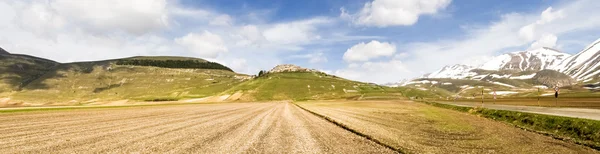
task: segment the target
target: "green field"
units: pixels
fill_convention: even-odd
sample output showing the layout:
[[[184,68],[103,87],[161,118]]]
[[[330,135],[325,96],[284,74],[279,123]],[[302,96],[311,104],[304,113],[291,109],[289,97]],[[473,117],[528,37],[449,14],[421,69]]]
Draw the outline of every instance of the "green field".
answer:
[[[287,72],[285,73],[271,73],[242,83],[226,91],[226,93],[232,93],[240,91],[244,93],[243,100],[255,101],[274,100],[294,100],[298,101],[303,100],[344,99],[398,99],[402,97],[401,90],[387,87],[358,82],[345,79],[323,73],[315,72]]]

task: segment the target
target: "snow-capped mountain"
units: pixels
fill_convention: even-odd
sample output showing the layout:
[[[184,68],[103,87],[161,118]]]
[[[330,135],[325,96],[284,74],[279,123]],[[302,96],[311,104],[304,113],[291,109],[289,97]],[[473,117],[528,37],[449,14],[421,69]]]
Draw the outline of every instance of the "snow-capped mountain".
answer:
[[[595,77],[599,77],[600,73],[600,38],[594,42],[582,50],[582,51],[575,55],[567,58],[558,65],[553,67],[553,69],[568,75],[578,80],[584,80],[591,79]]]
[[[392,87],[398,87],[406,85],[407,83],[411,81],[412,80],[407,79],[403,79],[397,82],[394,82],[382,84],[385,86]]]
[[[469,66],[467,65],[457,64],[450,66],[446,66],[439,70],[435,72],[429,74],[424,77],[427,78],[444,78],[461,79],[465,78],[469,76],[473,76],[477,74],[473,72],[470,71],[472,70],[476,68],[476,67]]]
[[[514,71],[537,71],[554,68],[563,60],[570,56],[569,54],[560,52],[554,49],[544,47],[537,49],[525,51],[509,53],[498,56],[478,67],[459,64],[450,66],[446,66],[435,72],[421,76],[424,78],[449,78],[453,79],[480,78],[490,75],[497,77],[507,78],[511,77],[510,75],[494,74],[479,74],[473,70],[477,69],[495,71],[509,70]]]
[[[532,70],[537,71],[545,69],[553,68],[566,58],[570,56],[570,54],[560,52],[554,49],[546,47],[532,50],[517,52],[505,54],[495,57],[495,58],[479,67],[479,69],[490,70],[509,70],[528,71]]]
[[[498,56],[478,67],[463,65],[458,65],[446,66],[435,72],[424,75],[420,78],[440,78],[463,79],[473,79],[478,80],[490,78],[529,79],[536,75],[536,72],[543,70],[553,70],[567,75],[579,81],[594,81],[591,79],[600,79],[600,38],[589,45],[577,54],[572,56],[566,53],[560,52],[554,49],[545,47],[537,49],[525,51],[509,53]],[[526,71],[531,73],[522,73]]]

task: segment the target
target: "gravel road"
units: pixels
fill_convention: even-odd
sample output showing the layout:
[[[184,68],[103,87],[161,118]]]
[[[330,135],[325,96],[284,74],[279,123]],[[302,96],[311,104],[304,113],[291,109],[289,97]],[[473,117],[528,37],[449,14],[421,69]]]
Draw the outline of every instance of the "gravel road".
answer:
[[[354,134],[307,112],[290,103],[224,103],[220,104],[208,104],[180,105],[153,107],[152,106],[102,109],[82,109],[55,111],[41,111],[6,113],[0,113],[0,152],[5,153],[182,153],[396,153],[391,150],[364,138]]]

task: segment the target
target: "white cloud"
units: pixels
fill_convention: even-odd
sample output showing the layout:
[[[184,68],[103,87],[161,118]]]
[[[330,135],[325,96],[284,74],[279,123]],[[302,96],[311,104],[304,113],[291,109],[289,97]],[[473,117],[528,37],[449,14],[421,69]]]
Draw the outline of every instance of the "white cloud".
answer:
[[[500,20],[496,21],[484,26],[469,26],[470,28],[466,30],[466,34],[458,39],[454,37],[428,42],[413,42],[397,45],[398,49],[402,51],[406,51],[406,55],[397,55],[389,60],[402,60],[400,65],[409,71],[402,72],[387,71],[379,76],[371,75],[373,72],[363,71],[362,67],[350,67],[336,71],[340,76],[363,81],[376,81],[383,76],[390,79],[389,81],[396,81],[402,79],[417,77],[423,74],[432,72],[440,68],[445,65],[456,64],[469,64],[476,65],[477,59],[482,62],[492,56],[498,55],[504,52],[510,52],[527,48],[529,44],[534,43],[532,46],[560,46],[560,42],[580,42],[583,36],[587,36],[590,31],[595,32],[600,25],[600,18],[589,18],[589,14],[595,14],[600,13],[599,9],[600,4],[592,0],[583,0],[579,1],[573,1],[564,5],[552,7],[557,9],[547,9],[540,13],[525,14],[511,13],[502,15]],[[535,24],[527,35],[523,35],[526,26]],[[577,49],[573,51],[564,51],[566,52],[575,53],[582,49]],[[526,39],[522,36],[530,36],[531,39]],[[585,45],[598,38],[593,38],[593,40],[583,44]],[[569,37],[561,37],[561,35],[568,35]]]
[[[313,64],[320,63],[324,63],[328,61],[327,57],[325,56],[324,56],[323,52],[316,52],[307,54],[299,55],[293,55],[289,57],[292,58],[307,59],[309,63]]]
[[[305,20],[289,22],[287,23],[280,23],[266,29],[263,33],[264,38],[268,41],[273,43],[282,44],[298,44],[307,43],[313,40],[322,38],[321,36],[315,32],[318,26],[332,22],[327,18],[316,17],[318,18],[313,18]]]
[[[53,37],[57,34],[55,32],[62,29],[66,23],[65,19],[59,15],[51,8],[49,6],[48,2],[43,2],[35,1],[30,4],[24,3],[20,3],[16,2],[17,10],[21,10],[17,12],[18,19],[16,18],[19,26],[25,29],[29,30],[38,35],[43,36]]]
[[[233,20],[229,15],[223,14],[224,15],[220,15],[216,17],[208,23],[211,25],[220,26],[228,26],[232,25],[233,21]]]
[[[541,13],[541,19],[536,22],[536,23],[541,24],[543,24],[551,22],[557,19],[560,19],[565,17],[564,11],[563,10],[559,10],[552,12],[552,7],[549,7]]]
[[[427,15],[436,14],[440,10],[446,8],[451,2],[451,0],[374,0],[374,1],[365,3],[362,9],[356,14],[349,14],[342,8],[341,18],[352,19],[355,24],[370,26],[375,26],[379,27],[411,25],[416,23],[421,15]]]
[[[335,75],[349,79],[354,80],[371,82],[380,83],[384,83],[392,81],[397,81],[401,77],[396,74],[403,74],[410,73],[410,69],[406,68],[405,64],[398,60],[388,60],[390,61],[367,62],[360,64],[354,64],[350,65],[346,68],[334,71],[334,75]]]
[[[116,1],[112,0],[102,1],[32,0],[34,1],[0,1],[0,27],[0,46],[13,53],[26,54],[47,58],[61,62],[102,60],[134,56],[182,56],[199,57],[221,62],[242,73],[254,73],[261,69],[266,69],[281,63],[278,51],[296,50],[301,49],[300,43],[304,44],[311,43],[310,39],[303,42],[288,42],[291,44],[280,44],[276,42],[270,42],[265,39],[261,30],[274,28],[276,24],[291,25],[313,36],[318,35],[318,26],[329,22],[327,18],[320,17],[304,20],[285,22],[274,24],[261,22],[249,23],[245,26],[235,25],[233,18],[227,15],[200,9],[184,7],[175,1],[146,1],[130,0]],[[254,41],[244,45],[236,45],[239,38]],[[173,34],[184,34],[179,38],[174,38]],[[216,18],[225,22],[215,22]],[[189,33],[185,31],[195,31],[199,33]],[[218,26],[227,23],[231,26]],[[247,46],[250,44],[260,44],[255,46]],[[314,62],[323,60],[313,59]]]
[[[519,29],[519,34],[521,38],[527,41],[531,41],[535,39],[535,28],[536,24],[529,24]]]
[[[362,42],[353,46],[346,51],[343,56],[343,59],[348,62],[359,61],[367,61],[374,58],[383,57],[387,57],[393,55],[396,51],[396,46],[387,42],[381,42],[373,40],[372,42],[366,43]]]
[[[215,58],[221,53],[229,52],[227,47],[226,47],[224,42],[220,36],[207,31],[204,31],[202,34],[190,33],[183,37],[174,39],[176,43],[185,47],[190,51],[195,53],[200,56],[204,58]]]
[[[543,36],[536,30],[537,28],[538,27],[543,26],[550,23],[555,20],[564,18],[565,17],[564,12],[563,10],[552,11],[553,9],[552,7],[548,7],[547,9],[542,12],[538,20],[532,23],[522,27],[519,31],[519,36],[520,34],[521,38],[527,41],[532,41],[538,39]]]
[[[52,5],[55,1],[0,1],[0,18],[3,19],[0,23],[0,45],[5,49],[13,53],[26,54],[50,59],[62,62],[83,61],[98,60],[143,55],[181,55],[180,50],[173,46],[170,40],[154,34],[132,35],[124,33],[107,32],[107,35],[94,35],[85,30],[87,25],[82,25],[74,24],[69,16],[64,16],[55,10]]]
[[[138,35],[168,27],[168,23],[167,0],[104,0],[100,1],[96,0],[55,0],[50,2],[49,6],[62,16],[69,19],[72,24],[87,25],[80,27],[88,30],[100,33],[100,32],[111,31],[116,29]]]
[[[239,40],[237,44],[240,45],[255,45],[259,43],[264,39],[260,31],[256,25],[245,25],[240,28],[238,32],[241,38],[241,40]]]
[[[528,49],[535,49],[539,48],[544,47],[554,48],[556,45],[557,40],[558,40],[557,36],[556,36],[552,34],[543,34],[540,39],[531,44],[530,48]]]

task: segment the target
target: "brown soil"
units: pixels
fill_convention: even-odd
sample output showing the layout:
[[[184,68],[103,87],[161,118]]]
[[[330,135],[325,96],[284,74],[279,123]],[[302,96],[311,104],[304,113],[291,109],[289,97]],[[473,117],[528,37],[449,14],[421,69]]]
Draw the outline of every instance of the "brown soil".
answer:
[[[40,111],[5,113],[0,113],[0,152],[5,153],[395,153],[393,151],[332,124],[305,111],[290,103],[225,103],[221,104],[204,104],[161,106],[144,106],[121,108],[99,109],[77,109],[57,111]]]

